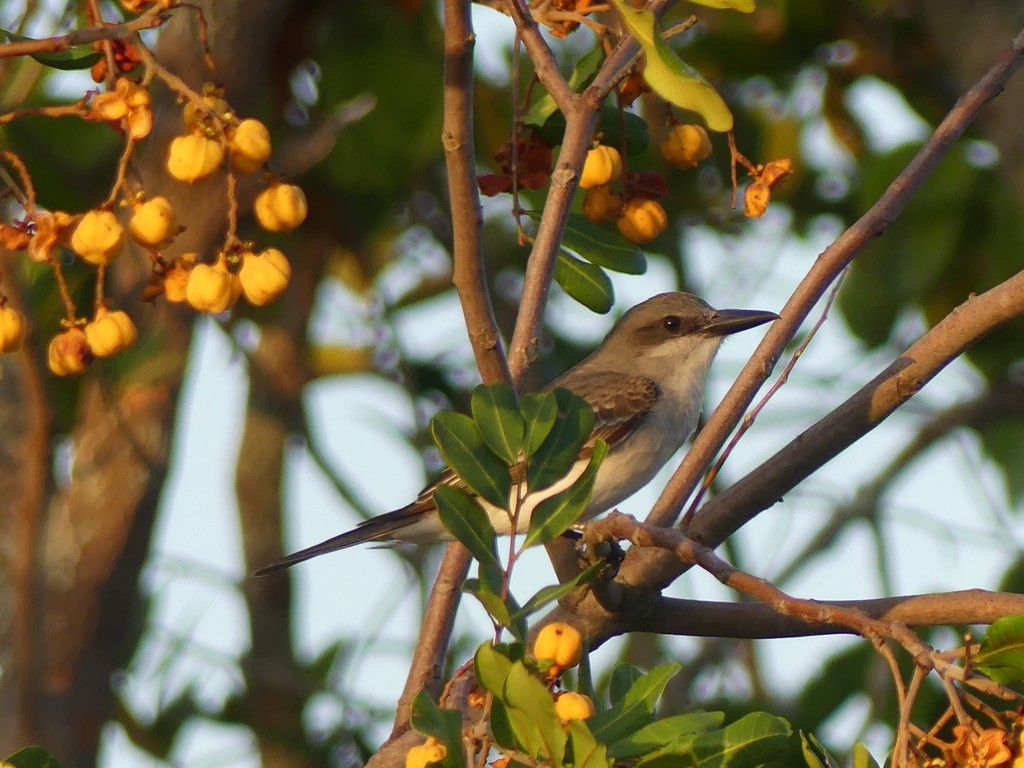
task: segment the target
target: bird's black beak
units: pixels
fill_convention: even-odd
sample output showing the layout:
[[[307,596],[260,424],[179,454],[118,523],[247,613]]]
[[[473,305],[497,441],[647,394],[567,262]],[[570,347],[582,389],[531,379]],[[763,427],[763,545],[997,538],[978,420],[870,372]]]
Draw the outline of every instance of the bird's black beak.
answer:
[[[702,329],[703,333],[713,336],[717,335],[721,336],[728,335],[752,328],[776,320],[779,316],[773,312],[757,310],[731,309],[715,310]]]

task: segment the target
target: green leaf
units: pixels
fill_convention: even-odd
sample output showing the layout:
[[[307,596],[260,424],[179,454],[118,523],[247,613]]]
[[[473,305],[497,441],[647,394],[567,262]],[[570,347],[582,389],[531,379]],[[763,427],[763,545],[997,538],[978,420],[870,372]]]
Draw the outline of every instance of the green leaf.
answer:
[[[506,679],[503,701],[508,705],[510,718],[517,737],[540,750],[530,753],[533,758],[544,756],[556,765],[560,765],[563,760],[567,736],[556,715],[552,696],[545,686],[533,676],[522,662],[515,662]]]
[[[596,313],[605,314],[610,310],[614,302],[614,289],[607,275],[600,267],[577,258],[561,248],[554,270],[554,279],[569,296]]]
[[[500,382],[492,385],[479,385],[474,389],[471,399],[471,411],[484,440],[490,449],[508,464],[513,465],[518,461],[523,445],[525,425],[519,410],[515,392],[507,382]]]
[[[589,720],[590,726],[597,738],[604,743],[615,743],[649,723],[665,687],[671,678],[678,673],[682,665],[674,662],[653,669],[633,682],[626,694],[608,710],[598,713]]]
[[[535,452],[548,436],[558,416],[558,404],[557,399],[553,393],[529,393],[524,395],[520,404],[520,411],[525,423],[524,428],[523,449],[528,458]]]
[[[695,711],[669,717],[654,722],[642,727],[610,746],[609,753],[617,759],[627,759],[639,757],[657,752],[679,741],[681,737],[691,737],[697,734],[720,728],[726,718],[723,712]]]
[[[488,448],[475,422],[469,417],[462,414],[443,412],[434,417],[431,423],[431,430],[433,438],[449,466],[479,495],[499,508],[508,508],[511,482],[507,465],[503,464]]]
[[[61,768],[58,762],[43,746],[30,746],[21,749],[6,757],[1,763],[5,766],[9,765],[15,768]]]
[[[644,77],[653,90],[665,100],[681,108],[701,114],[711,131],[724,132],[731,130],[733,125],[733,116],[721,96],[698,72],[688,65],[665,43],[657,27],[655,15],[651,11],[633,9],[623,0],[613,0],[626,26],[639,43],[646,57]]]
[[[605,567],[605,563],[599,561],[594,563],[571,580],[565,583],[552,585],[542,588],[529,599],[525,603],[516,616],[525,618],[543,608],[548,604],[565,596],[579,586],[590,581]]]
[[[606,746],[598,743],[584,721],[570,721],[568,725],[568,740],[565,758],[565,763],[576,768],[607,768],[611,764],[608,755]]]
[[[481,579],[467,579],[461,587],[462,591],[471,594],[479,601],[494,620],[507,629],[520,641],[524,640],[528,630],[525,620],[517,615],[520,609],[511,593],[503,600],[498,592]]]
[[[801,731],[799,733],[803,757],[808,768],[841,768],[835,759],[812,733]]]
[[[852,768],[879,768],[878,764],[873,758],[867,749],[863,742],[857,742],[854,746],[852,752]]]
[[[601,462],[608,452],[608,445],[602,440],[597,440],[589,464],[577,480],[568,488],[540,502],[532,511],[528,533],[524,542],[523,548],[545,543],[560,535],[581,516],[591,497],[597,472]]]
[[[974,658],[974,666],[985,674],[997,681],[1009,685],[1024,683],[1024,615],[1015,615],[999,619],[990,625],[981,644],[980,650]]]
[[[491,703],[490,722],[490,730],[499,746],[512,750],[529,752],[530,748],[519,737],[515,726],[512,721],[512,715],[509,709],[497,695]],[[539,739],[534,731],[524,728],[528,738],[532,738],[535,742],[534,747],[539,753],[540,747]],[[521,712],[517,714],[520,719],[524,717]]]
[[[604,103],[598,113],[598,125],[595,130],[595,136],[600,135],[602,143],[621,149],[625,146],[631,154],[643,152],[649,146],[650,140],[649,129],[646,121],[636,113],[620,110],[618,106],[611,103]],[[565,133],[566,123],[564,115],[557,110],[539,127],[534,129],[534,133],[540,138],[553,145],[561,144]]]
[[[477,682],[487,691],[499,696],[503,694],[505,681],[513,663],[512,659],[504,652],[505,648],[486,642],[479,647],[474,657],[474,672]]]
[[[588,53],[577,62],[567,81],[570,88],[577,91],[591,80],[598,70],[604,58],[604,52],[601,46],[593,46]],[[544,125],[548,118],[558,111],[554,98],[547,91],[541,91],[540,95],[531,105],[522,118],[523,124],[539,127]]]
[[[611,673],[609,684],[609,698],[612,705],[621,701],[637,681],[645,675],[644,671],[633,664],[622,663],[615,666]]]
[[[434,499],[442,522],[447,530],[466,547],[483,568],[491,572],[502,571],[496,548],[496,534],[487,514],[477,500],[461,489],[441,484],[434,490]]]
[[[647,267],[646,255],[632,243],[622,236],[599,227],[582,214],[570,214],[561,244],[589,262],[613,271],[633,275],[645,274]]]
[[[780,755],[786,750],[791,731],[789,724],[781,718],[761,712],[754,712],[720,730],[699,735],[693,743],[694,765],[703,768],[716,768],[720,766],[760,765]]]
[[[418,732],[437,738],[447,749],[447,755],[436,765],[442,768],[462,768],[465,764],[462,747],[461,716],[458,711],[439,708],[426,692],[421,690],[412,701],[411,725]]]
[[[730,9],[745,13],[750,13],[754,11],[756,7],[755,0],[690,0],[690,2],[712,8],[721,9]]]
[[[527,482],[530,493],[536,492],[548,487],[564,477],[576,463],[582,448],[592,432],[595,419],[594,411],[585,400],[560,387],[553,392],[558,406],[559,415],[547,437],[527,462]]]
[[[34,54],[30,54],[31,58],[48,67],[66,71],[87,69],[104,56],[89,45],[82,45],[70,48],[64,51],[57,51]],[[5,37],[12,42],[22,42],[33,41],[35,40],[0,28],[0,38]]]

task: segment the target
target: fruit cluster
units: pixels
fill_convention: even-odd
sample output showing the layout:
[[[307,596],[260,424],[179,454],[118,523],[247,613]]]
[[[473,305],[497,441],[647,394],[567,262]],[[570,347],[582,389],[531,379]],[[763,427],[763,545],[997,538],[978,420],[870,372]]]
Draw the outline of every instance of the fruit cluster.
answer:
[[[24,250],[32,261],[49,265],[55,272],[65,304],[64,330],[50,340],[47,365],[55,375],[81,374],[96,357],[107,357],[130,347],[138,339],[135,324],[124,311],[112,309],[103,298],[104,270],[123,253],[129,239],[149,254],[154,273],[142,297],[151,301],[161,294],[172,303],[186,302],[200,312],[221,313],[243,297],[252,305],[264,306],[283,294],[289,282],[292,269],[286,256],[277,248],[258,249],[251,243],[237,239],[232,216],[223,248],[208,262],[191,252],[169,262],[160,255],[182,230],[172,204],[164,196],[148,196],[143,189],[128,193],[122,172],[106,204],[78,215],[37,209],[31,194],[26,195],[26,218],[0,226],[0,244],[12,250]],[[185,132],[170,142],[165,167],[172,179],[191,184],[210,177],[227,165],[229,204],[235,207],[233,174],[251,174],[265,167],[272,150],[269,132],[260,120],[236,118],[219,90],[207,85],[201,98],[194,95],[184,109]],[[139,83],[121,75],[111,91],[97,95],[82,116],[86,119],[107,122],[128,138],[125,164],[135,142],[147,137],[152,127],[151,98],[144,79]],[[307,202],[301,189],[267,172],[264,189],[256,196],[252,214],[266,232],[285,232],[297,228],[307,216]],[[91,319],[80,318],[65,286],[59,254],[60,249],[69,248],[82,262],[97,268],[97,299]],[[7,299],[0,291],[0,355],[20,349],[27,326],[25,315],[6,305]],[[22,163],[6,153],[11,164],[23,175],[26,190],[32,190]],[[123,216],[114,210],[118,198]]]

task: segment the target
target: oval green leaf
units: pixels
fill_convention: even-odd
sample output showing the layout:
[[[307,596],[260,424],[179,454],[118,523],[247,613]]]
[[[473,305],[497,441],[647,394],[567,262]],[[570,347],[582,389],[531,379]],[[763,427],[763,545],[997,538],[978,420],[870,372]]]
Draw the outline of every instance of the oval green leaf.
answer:
[[[647,267],[646,255],[627,239],[616,233],[600,228],[584,216],[579,214],[570,214],[562,241],[563,245],[585,259],[597,265],[616,272],[634,275],[645,274]]]
[[[593,430],[595,418],[593,410],[586,401],[565,389],[560,388],[553,391],[558,407],[558,417],[547,437],[530,458],[527,464],[527,482],[530,493],[543,490],[564,477],[578,460],[580,452]]]
[[[442,522],[447,530],[466,547],[483,568],[493,573],[501,570],[496,548],[496,533],[486,513],[477,500],[461,489],[446,485],[439,485],[434,492],[434,499]]]
[[[688,65],[665,43],[657,26],[654,13],[644,10],[635,10],[622,0],[612,0],[631,34],[637,39],[646,57],[645,80],[659,96],[678,107],[696,112],[703,117],[709,129],[719,132],[726,132],[733,128],[733,115],[720,95],[697,71]]]
[[[492,385],[479,385],[474,389],[471,399],[471,412],[484,440],[492,451],[509,465],[515,464],[523,447],[525,425],[518,406],[515,392],[507,382],[500,382]]]
[[[571,297],[596,313],[605,314],[610,310],[614,302],[614,292],[610,279],[600,267],[572,256],[566,250],[560,250],[554,272],[554,279]]]
[[[528,458],[537,450],[547,437],[555,423],[558,415],[558,406],[557,399],[553,393],[527,393],[521,400],[520,411],[524,421],[523,449]]]
[[[434,417],[431,423],[431,432],[434,440],[450,468],[480,496],[500,508],[507,508],[511,483],[508,466],[500,461],[488,447],[476,423],[469,417],[462,414],[443,412]]]
[[[588,466],[576,481],[568,488],[540,502],[532,512],[528,531],[523,548],[545,543],[560,535],[580,518],[590,499],[599,465],[607,453],[609,446],[602,440],[597,440]]]

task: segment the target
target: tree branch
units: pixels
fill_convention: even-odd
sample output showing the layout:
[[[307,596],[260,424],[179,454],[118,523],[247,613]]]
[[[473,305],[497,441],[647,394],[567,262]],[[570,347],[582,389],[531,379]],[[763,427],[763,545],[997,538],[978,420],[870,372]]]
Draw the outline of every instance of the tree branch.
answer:
[[[867,244],[882,233],[902,210],[982,108],[1001,92],[1024,58],[1024,33],[1023,29],[1013,39],[1010,47],[973,87],[964,93],[912,160],[874,205],[821,254],[780,313],[780,319],[773,324],[723,400],[712,414],[647,518],[651,524],[667,525],[673,522],[714,457],[751,403],[756,392],[769,376],[781,354],[811,310],[831,283]],[[632,575],[635,571],[627,562],[624,572]]]
[[[172,9],[161,9],[160,5],[154,5],[142,15],[132,21],[120,24],[84,28],[64,35],[37,40],[27,40],[11,42],[0,45],[0,59],[21,56],[66,51],[73,47],[104,40],[121,39],[131,36],[137,32],[161,26],[169,17]]]

